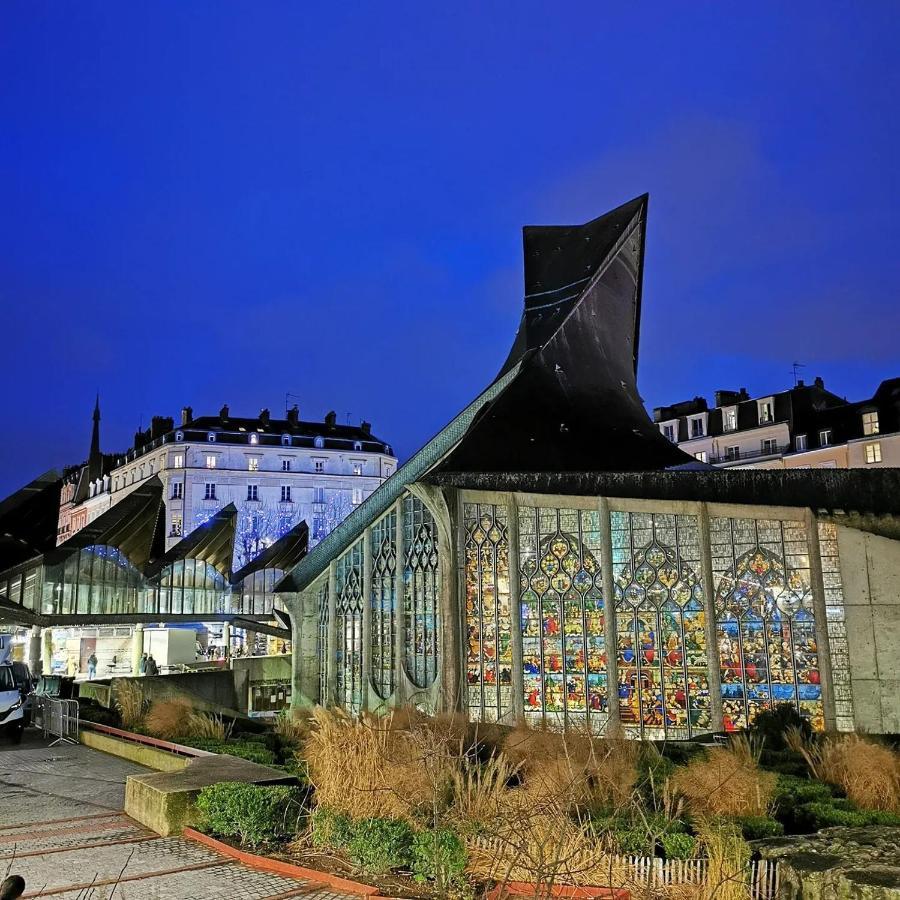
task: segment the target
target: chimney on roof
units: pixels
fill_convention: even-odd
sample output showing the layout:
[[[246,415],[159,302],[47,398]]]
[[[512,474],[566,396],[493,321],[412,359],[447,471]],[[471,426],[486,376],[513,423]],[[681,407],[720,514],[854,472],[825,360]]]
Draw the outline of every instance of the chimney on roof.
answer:
[[[268,426],[270,422],[270,412],[268,408],[264,408],[260,411],[259,418],[260,423],[264,426]]]
[[[750,395],[745,387],[741,387],[739,393],[739,398],[742,402],[750,399]]]
[[[366,421],[362,421],[360,427],[361,431],[366,435],[371,435],[371,423]]]
[[[229,417],[229,408],[227,404],[222,406],[219,413],[219,417],[222,424],[226,423]]]
[[[183,426],[188,424],[192,421],[193,417],[193,411],[190,406],[186,406],[182,408],[181,415],[181,423]]]
[[[332,410],[327,413],[324,420],[327,427],[331,430],[335,429],[336,421],[336,412]]]
[[[814,386],[821,389],[825,389],[824,380],[820,376],[816,376],[814,380]]]
[[[299,410],[297,404],[294,404],[292,408],[287,411],[287,420],[292,426],[297,426],[299,422]]]
[[[803,379],[799,379],[798,378],[796,387],[801,388],[805,387],[805,383]]]
[[[174,423],[172,417],[154,416],[151,420],[151,440],[155,440],[173,429]]]

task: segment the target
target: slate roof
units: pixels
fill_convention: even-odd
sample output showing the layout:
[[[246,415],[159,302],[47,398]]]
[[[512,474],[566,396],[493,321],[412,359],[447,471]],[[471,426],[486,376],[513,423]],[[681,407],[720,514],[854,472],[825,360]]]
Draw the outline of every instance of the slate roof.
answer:
[[[0,572],[40,555],[55,546],[58,524],[61,481],[57,471],[51,470],[32,481],[0,502]]]

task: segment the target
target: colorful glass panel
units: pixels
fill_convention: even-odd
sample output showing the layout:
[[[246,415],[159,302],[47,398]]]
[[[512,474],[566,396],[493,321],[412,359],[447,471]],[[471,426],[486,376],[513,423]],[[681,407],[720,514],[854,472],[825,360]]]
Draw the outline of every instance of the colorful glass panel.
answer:
[[[779,703],[790,703],[817,729],[824,728],[824,723],[806,530],[802,522],[713,518],[710,525],[713,566],[717,584],[715,606],[725,729],[730,731],[748,727],[759,712]]]
[[[336,627],[337,631],[336,672],[337,702],[349,711],[359,712],[362,700],[362,638],[363,592],[362,580],[363,550],[362,542],[358,542],[338,560],[336,566]]]
[[[686,738],[711,729],[711,713],[704,596],[699,575],[699,537],[696,517],[666,514],[612,512],[611,521],[615,581],[618,689],[621,721],[626,730],[647,739]]]
[[[372,526],[370,534],[372,563],[371,629],[371,672],[373,684],[381,699],[387,699],[394,690],[394,663],[396,568],[396,511],[392,511]]]
[[[405,665],[408,676],[416,687],[425,688],[432,684],[437,675],[438,645],[437,620],[440,591],[440,570],[436,524],[430,512],[417,497],[407,496],[404,500],[403,516],[404,536],[404,571]]]
[[[521,625],[522,629],[524,704],[525,715],[555,725],[589,722],[598,731],[606,721],[608,709],[607,665],[600,553],[601,540],[599,514],[596,510],[521,507],[518,514],[518,535]]]
[[[467,701],[471,717],[483,721],[496,721],[510,710],[512,697],[512,651],[508,527],[506,509],[494,504],[468,504],[464,505],[466,597],[466,667]]]

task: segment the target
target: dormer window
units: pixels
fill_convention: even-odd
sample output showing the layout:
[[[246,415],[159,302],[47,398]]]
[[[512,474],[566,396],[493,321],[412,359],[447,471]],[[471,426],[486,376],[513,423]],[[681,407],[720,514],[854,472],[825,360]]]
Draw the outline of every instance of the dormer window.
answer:
[[[316,436],[314,440],[314,446],[319,449],[324,448],[325,445],[324,438],[320,436]]]
[[[701,437],[705,435],[705,425],[704,416],[698,416],[690,418],[690,434],[691,438]]]
[[[175,434],[175,438],[176,442],[182,442],[184,439],[184,433],[181,431],[177,431]]]
[[[737,430],[737,407],[734,406],[730,407],[722,408],[722,415],[723,431],[728,432]]]
[[[291,446],[291,436],[288,434],[283,434],[281,442],[283,446]]]
[[[211,443],[216,441],[216,434],[213,432],[209,432],[207,438],[208,442],[212,442]]]
[[[880,430],[879,419],[879,415],[877,411],[868,411],[862,414],[863,435],[867,436],[879,434]]]
[[[355,441],[353,447],[354,451],[361,451],[362,449],[362,443],[359,441]]]
[[[259,441],[259,437],[257,433],[249,433],[249,443],[252,445],[256,445]]]
[[[772,397],[757,401],[758,407],[758,420],[759,424],[764,424],[774,422],[774,402]]]
[[[392,455],[392,450],[390,445],[385,444],[384,446],[384,450],[385,454],[390,455]]]

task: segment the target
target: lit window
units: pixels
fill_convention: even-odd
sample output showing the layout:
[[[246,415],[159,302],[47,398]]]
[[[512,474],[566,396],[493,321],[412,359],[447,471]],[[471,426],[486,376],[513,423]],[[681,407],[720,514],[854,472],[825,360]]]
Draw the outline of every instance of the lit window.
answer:
[[[673,442],[677,441],[676,440],[675,424],[666,424],[662,426],[662,430],[663,434],[669,441]]]
[[[833,437],[833,433],[831,429],[827,429],[819,432],[819,443],[821,447],[828,446],[832,444]]]
[[[171,528],[170,536],[181,536],[182,532],[182,523],[183,521],[181,515],[172,515]]]
[[[722,410],[723,422],[723,431],[728,432],[737,430],[737,411],[736,407],[729,407]]]
[[[807,450],[807,434],[795,435],[795,451],[801,452]]]
[[[760,424],[768,423],[774,421],[774,401],[770,398],[768,399],[758,401],[758,420]]]
[[[281,485],[281,502],[292,502],[291,491],[291,486],[287,485]]]
[[[314,440],[314,446],[317,448],[324,448],[324,438],[320,436],[316,436]]]
[[[173,462],[173,468],[184,468],[184,455],[179,453],[174,455]]]
[[[324,473],[324,460],[314,460],[314,471],[317,473]]]
[[[206,455],[206,466],[208,469],[212,469],[216,468],[216,455]]]
[[[363,466],[362,462],[352,462],[352,472],[354,476],[358,476],[362,475],[363,471]]]
[[[704,436],[705,433],[703,417],[695,417],[690,420],[691,428],[691,437],[694,438]]]
[[[175,438],[176,442],[182,442],[184,438],[184,435],[182,431],[177,431],[175,435]]]
[[[247,490],[247,501],[258,501],[258,485],[248,485]]]
[[[259,443],[259,438],[257,433],[249,433],[249,444],[255,445]]]
[[[282,459],[282,471],[286,472],[291,470],[291,460],[287,459]]]
[[[325,503],[325,489],[321,487],[317,487],[313,489],[313,503]]]
[[[363,500],[363,492],[361,488],[354,488],[352,491],[352,504],[357,505],[361,504]]]
[[[867,464],[878,463],[882,462],[882,455],[880,442],[865,444],[865,456]]]
[[[761,440],[761,451],[764,455],[777,453],[778,451],[777,439],[771,438]]]
[[[172,499],[182,499],[183,495],[183,482],[179,481],[175,481],[172,485]]]
[[[708,461],[707,451],[699,451],[694,453],[694,457],[699,461],[704,462],[704,463]]]
[[[740,458],[740,448],[737,446],[725,447],[725,460],[736,460]]]
[[[871,411],[862,414],[863,433],[865,436],[880,434],[879,421],[879,415],[877,411]]]
[[[259,467],[259,459],[255,457],[248,458],[248,471],[258,471]]]
[[[216,440],[216,436],[214,432],[209,432],[207,438],[209,443],[210,442],[215,442]]]
[[[215,483],[205,483],[205,489],[204,500],[216,500],[216,487]]]

